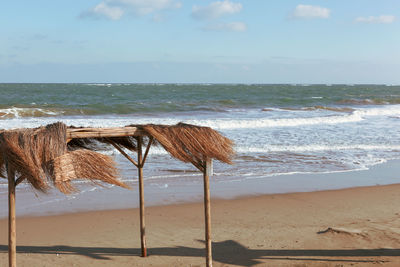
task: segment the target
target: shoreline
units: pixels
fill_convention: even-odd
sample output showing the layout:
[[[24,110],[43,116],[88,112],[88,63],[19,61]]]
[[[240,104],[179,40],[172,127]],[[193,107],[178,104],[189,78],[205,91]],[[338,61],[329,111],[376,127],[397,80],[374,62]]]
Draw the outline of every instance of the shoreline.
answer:
[[[226,181],[216,176],[210,178],[211,199],[231,199],[273,194],[281,194],[299,192],[311,192],[361,187],[366,186],[395,184],[400,182],[400,160],[391,160],[384,163],[371,166],[368,170],[364,170],[328,173],[293,174],[246,179],[241,179]],[[17,202],[16,211],[18,217],[36,215],[43,216],[100,210],[130,209],[138,207],[138,192],[137,183],[133,182],[131,191],[117,187],[85,187],[79,194],[64,195],[54,189],[47,194],[36,193],[32,188],[17,188]],[[174,204],[202,202],[203,198],[203,185],[200,175],[198,180],[189,180],[184,179],[168,180],[160,184],[145,179],[145,207],[160,206]],[[7,192],[3,191],[0,195],[0,219],[7,217]]]
[[[340,264],[344,266],[367,266],[379,264],[386,266],[398,266],[400,260],[400,215],[397,206],[400,200],[400,184],[364,187],[314,192],[277,194],[243,197],[231,200],[225,199],[213,199],[211,204],[214,266],[292,266],[298,264],[309,266],[336,266]],[[147,242],[149,254],[148,258],[140,258],[140,243],[138,209],[129,209],[85,212],[35,217],[17,217],[17,261],[20,265],[61,266],[136,266],[150,265],[155,266],[203,266],[205,261],[204,254],[204,212],[202,203],[186,203],[161,206],[146,207]],[[7,219],[0,219],[0,263],[7,263]]]

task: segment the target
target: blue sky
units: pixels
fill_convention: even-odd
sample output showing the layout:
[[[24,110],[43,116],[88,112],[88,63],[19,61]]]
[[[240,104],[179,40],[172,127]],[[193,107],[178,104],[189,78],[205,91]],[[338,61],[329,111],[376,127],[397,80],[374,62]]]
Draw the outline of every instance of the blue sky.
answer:
[[[203,82],[242,83],[371,83],[400,84],[400,0],[337,0],[333,1],[265,0],[225,0],[219,1],[197,0],[137,0],[27,1],[3,1],[0,19],[0,82]]]

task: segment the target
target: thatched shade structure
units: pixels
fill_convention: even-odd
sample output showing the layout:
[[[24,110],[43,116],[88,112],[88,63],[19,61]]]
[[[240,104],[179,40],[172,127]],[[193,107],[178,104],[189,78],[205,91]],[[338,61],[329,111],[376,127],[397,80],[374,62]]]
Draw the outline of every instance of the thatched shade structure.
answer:
[[[232,141],[208,127],[202,127],[180,123],[172,126],[148,124],[144,125],[130,125],[125,127],[111,128],[76,128],[59,122],[42,127],[32,129],[0,130],[0,177],[8,179],[9,197],[9,266],[16,266],[15,192],[15,187],[24,180],[35,189],[45,193],[51,185],[66,194],[73,192],[77,190],[70,181],[77,179],[86,179],[96,184],[104,182],[128,188],[126,184],[118,179],[118,172],[112,158],[97,152],[103,145],[112,145],[138,168],[140,207],[140,224],[142,256],[147,257],[145,234],[144,205],[143,178],[143,167],[152,144],[160,145],[174,157],[182,161],[191,163],[203,173],[206,232],[207,266],[212,266],[211,244],[210,231],[211,231],[209,177],[212,172],[212,158],[225,163],[231,163],[231,157],[233,156]],[[137,154],[137,161],[130,157],[124,148]],[[147,145],[144,154],[142,149],[143,145]]]

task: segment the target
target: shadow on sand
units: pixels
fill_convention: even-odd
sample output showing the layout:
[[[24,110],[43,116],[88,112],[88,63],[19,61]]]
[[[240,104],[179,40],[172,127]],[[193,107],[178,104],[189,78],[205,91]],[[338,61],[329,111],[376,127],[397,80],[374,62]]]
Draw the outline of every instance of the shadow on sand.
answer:
[[[289,250],[275,249],[250,249],[233,240],[227,240],[220,242],[213,242],[213,261],[225,264],[229,264],[245,266],[252,266],[262,262],[259,260],[289,260],[312,261],[337,262],[347,262],[362,263],[382,261],[375,259],[370,258],[383,256],[388,257],[400,257],[400,249],[361,249],[339,250],[325,250],[319,249],[311,250],[287,249]],[[86,247],[64,246],[61,245],[57,246],[17,246],[17,253],[76,255],[86,256],[94,259],[103,260],[108,260],[115,256],[140,256],[141,251],[140,248],[121,248],[99,247]],[[148,248],[148,255],[162,256],[193,257],[205,257],[205,249],[178,246],[176,247],[170,247]],[[0,245],[0,253],[8,253],[8,245]]]

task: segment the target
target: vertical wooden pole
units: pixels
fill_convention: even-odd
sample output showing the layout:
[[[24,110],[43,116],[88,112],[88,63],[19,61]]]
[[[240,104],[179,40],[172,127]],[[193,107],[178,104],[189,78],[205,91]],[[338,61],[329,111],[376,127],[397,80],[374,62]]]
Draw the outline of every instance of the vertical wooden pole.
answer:
[[[210,199],[210,193],[209,178],[212,174],[212,159],[210,158],[206,158],[205,160],[203,177],[204,179],[204,198],[205,220],[205,233],[206,249],[207,253],[206,258],[206,266],[208,267],[212,267],[212,251],[211,230],[211,220]]]
[[[16,228],[15,205],[15,174],[13,170],[6,164],[7,168],[8,184],[8,190],[9,214],[8,218],[9,220],[8,224],[9,232],[9,243],[8,247],[9,261],[9,267],[16,267]]]
[[[145,216],[144,199],[144,195],[143,174],[143,168],[142,147],[143,139],[142,137],[138,137],[137,141],[137,151],[138,169],[139,187],[140,209],[140,225],[141,241],[141,245],[142,257],[146,257],[147,255],[146,241],[145,234]]]

